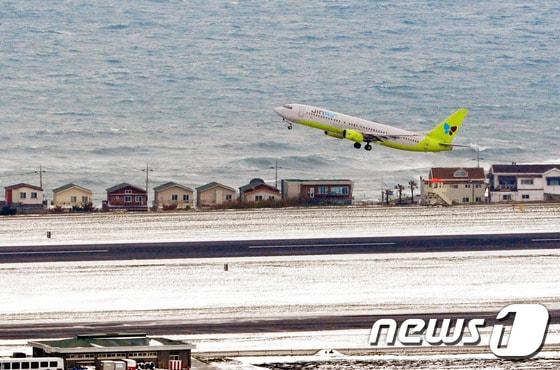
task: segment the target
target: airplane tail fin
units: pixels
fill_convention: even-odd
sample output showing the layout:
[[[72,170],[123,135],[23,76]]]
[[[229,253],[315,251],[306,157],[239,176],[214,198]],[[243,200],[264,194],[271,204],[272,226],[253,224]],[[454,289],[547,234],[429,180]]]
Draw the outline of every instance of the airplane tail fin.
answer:
[[[464,119],[468,116],[468,110],[465,108],[461,108],[448,117],[442,122],[437,125],[433,130],[428,133],[429,137],[438,141],[443,144],[451,144],[453,140],[460,130]]]

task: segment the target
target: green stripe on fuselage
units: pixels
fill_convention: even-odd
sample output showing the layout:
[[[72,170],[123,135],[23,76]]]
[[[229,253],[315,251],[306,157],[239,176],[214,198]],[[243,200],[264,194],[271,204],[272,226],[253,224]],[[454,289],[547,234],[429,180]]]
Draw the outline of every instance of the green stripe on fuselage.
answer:
[[[396,149],[409,151],[422,152],[431,152],[448,151],[452,149],[451,147],[443,146],[433,139],[427,136],[417,144],[413,145],[408,145],[388,140],[380,142],[374,142],[377,144]],[[344,129],[319,122],[310,120],[298,119],[296,123],[310,127],[338,134],[343,134]]]

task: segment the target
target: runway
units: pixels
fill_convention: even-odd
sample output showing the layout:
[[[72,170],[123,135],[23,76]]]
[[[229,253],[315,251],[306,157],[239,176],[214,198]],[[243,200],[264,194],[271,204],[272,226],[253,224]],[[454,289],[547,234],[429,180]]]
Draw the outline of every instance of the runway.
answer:
[[[312,331],[362,329],[371,329],[372,324],[377,320],[383,318],[393,318],[399,323],[410,318],[417,318],[427,320],[434,318],[441,320],[446,318],[454,320],[458,318],[463,318],[467,321],[474,318],[480,318],[485,319],[485,326],[491,326],[497,323],[496,318],[497,312],[480,311],[482,312],[422,313],[379,315],[335,315],[290,317],[271,319],[218,320],[214,321],[194,322],[188,320],[132,321],[115,322],[69,323],[60,322],[54,323],[39,323],[8,325],[0,325],[0,339],[4,340],[69,337],[81,334],[104,332],[142,332],[152,335],[184,335],[203,334],[258,333]],[[560,324],[560,310],[550,310],[550,324]],[[514,319],[510,318],[499,323],[511,325]]]
[[[515,234],[504,234],[455,235],[437,236],[375,237],[296,239],[260,240],[185,242],[141,242],[106,244],[101,243],[78,245],[19,246],[1,246],[0,251],[0,263],[48,262],[59,261],[90,261],[197,258],[240,257],[294,255],[321,255],[344,254],[433,252],[512,250],[541,249],[551,249],[560,248],[560,233],[529,233]]]

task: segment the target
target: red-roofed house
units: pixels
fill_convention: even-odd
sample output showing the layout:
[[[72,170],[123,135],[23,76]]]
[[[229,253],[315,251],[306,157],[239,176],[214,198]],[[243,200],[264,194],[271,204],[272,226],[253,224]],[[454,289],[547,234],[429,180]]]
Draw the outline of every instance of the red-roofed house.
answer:
[[[107,200],[104,201],[102,206],[104,211],[113,211],[117,210],[132,211],[147,211],[147,194],[146,190],[126,183],[122,183],[107,189]]]
[[[430,205],[441,204],[446,205],[476,203],[483,203],[485,199],[486,186],[484,169],[479,167],[473,168],[460,168],[454,167],[450,168],[446,167],[444,168],[441,167],[437,168],[431,168],[428,179],[421,180],[421,204]]]
[[[266,184],[262,179],[256,178],[250,181],[250,183],[239,188],[240,194],[240,200],[243,202],[249,202],[251,203],[265,201],[277,201],[281,200],[281,194],[279,190],[275,187],[271,185]]]

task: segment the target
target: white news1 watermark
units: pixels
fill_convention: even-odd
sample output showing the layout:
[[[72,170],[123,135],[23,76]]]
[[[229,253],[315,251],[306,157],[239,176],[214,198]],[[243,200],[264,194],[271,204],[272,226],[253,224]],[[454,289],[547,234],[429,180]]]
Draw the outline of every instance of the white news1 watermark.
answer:
[[[496,316],[497,323],[493,327],[489,343],[490,350],[498,357],[509,359],[524,359],[531,358],[539,352],[544,344],[548,329],[550,319],[548,310],[541,304],[512,304],[503,308]],[[485,318],[474,318],[467,320],[459,318],[455,320],[455,325],[451,328],[452,319],[431,319],[427,320],[415,318],[405,320],[399,325],[394,319],[384,318],[374,322],[370,334],[369,343],[375,346],[379,345],[382,330],[386,330],[386,339],[383,344],[394,346],[397,340],[402,345],[413,345],[417,346],[425,344],[432,345],[478,345],[481,341],[480,328],[485,326]],[[509,325],[499,324],[512,316],[514,315],[513,323]]]

